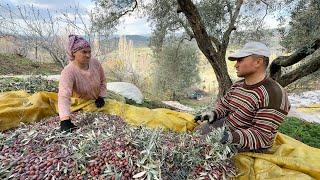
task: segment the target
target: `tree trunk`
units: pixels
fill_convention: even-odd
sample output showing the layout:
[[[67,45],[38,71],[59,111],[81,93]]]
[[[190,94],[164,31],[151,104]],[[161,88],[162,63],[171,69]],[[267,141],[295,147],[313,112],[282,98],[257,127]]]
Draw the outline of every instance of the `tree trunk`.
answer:
[[[35,58],[37,61],[38,57],[38,46],[36,46],[35,49]]]
[[[219,54],[215,49],[212,44],[211,39],[208,34],[205,28],[198,11],[194,4],[193,4],[191,0],[178,0],[179,7],[179,11],[180,11],[184,13],[191,27],[193,32],[199,48],[206,57],[210,63],[216,75],[219,86],[219,92],[218,97],[224,95],[231,86],[232,82],[230,78],[227,70],[227,66],[225,60],[225,56],[219,56]]]
[[[56,63],[60,65],[60,67],[64,68],[68,63],[65,59],[67,58],[64,58],[62,59],[58,57],[55,53],[50,50],[49,49],[49,53],[50,55]]]

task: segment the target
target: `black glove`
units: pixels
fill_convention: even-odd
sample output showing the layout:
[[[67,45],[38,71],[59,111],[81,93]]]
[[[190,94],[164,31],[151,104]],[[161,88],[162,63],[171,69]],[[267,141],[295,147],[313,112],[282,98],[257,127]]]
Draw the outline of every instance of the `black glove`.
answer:
[[[104,101],[103,97],[99,96],[95,101],[96,107],[99,108],[103,107],[105,105],[105,101]]]
[[[204,112],[199,115],[199,114],[195,116],[194,120],[197,121],[206,121],[207,119],[208,123],[212,124],[216,119],[216,116],[214,112],[210,111],[206,111]]]
[[[60,131],[63,132],[63,131],[67,132],[71,132],[77,128],[77,126],[76,126],[72,123],[70,119],[65,120],[61,121],[60,122]]]
[[[223,137],[221,138],[220,143],[222,144],[226,144],[228,141],[229,135],[227,131],[224,131]]]

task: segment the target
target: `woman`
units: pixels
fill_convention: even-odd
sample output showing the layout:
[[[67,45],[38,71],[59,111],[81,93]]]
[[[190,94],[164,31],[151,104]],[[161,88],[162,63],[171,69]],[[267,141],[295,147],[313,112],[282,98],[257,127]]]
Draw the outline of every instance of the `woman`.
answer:
[[[60,131],[68,131],[70,132],[77,127],[71,122],[70,115],[71,97],[76,97],[89,100],[91,99],[95,100],[95,103],[98,108],[104,106],[105,102],[103,98],[106,97],[106,80],[103,69],[100,63],[95,59],[91,57],[91,48],[88,42],[83,38],[76,35],[69,35],[69,40],[67,50],[67,54],[70,61],[68,65],[62,71],[59,83],[58,102],[58,108],[60,120]]]

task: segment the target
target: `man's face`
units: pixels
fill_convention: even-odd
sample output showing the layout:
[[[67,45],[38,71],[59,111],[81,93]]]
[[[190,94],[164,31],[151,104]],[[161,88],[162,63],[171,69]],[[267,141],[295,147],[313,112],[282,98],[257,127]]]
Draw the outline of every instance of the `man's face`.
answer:
[[[73,55],[74,55],[76,61],[81,64],[85,64],[89,63],[91,56],[91,48],[87,47],[89,48],[84,48],[75,52]]]
[[[252,56],[248,56],[243,58],[237,59],[235,66],[236,70],[236,72],[238,77],[243,77],[245,78],[257,72],[259,65],[258,61]]]

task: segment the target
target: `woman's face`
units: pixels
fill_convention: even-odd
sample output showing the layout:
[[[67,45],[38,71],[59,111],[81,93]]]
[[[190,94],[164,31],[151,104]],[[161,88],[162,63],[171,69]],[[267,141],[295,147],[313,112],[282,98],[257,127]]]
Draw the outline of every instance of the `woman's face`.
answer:
[[[81,64],[88,64],[91,58],[91,49],[92,48],[88,47],[77,51],[73,54],[75,58],[75,62],[76,61]]]

